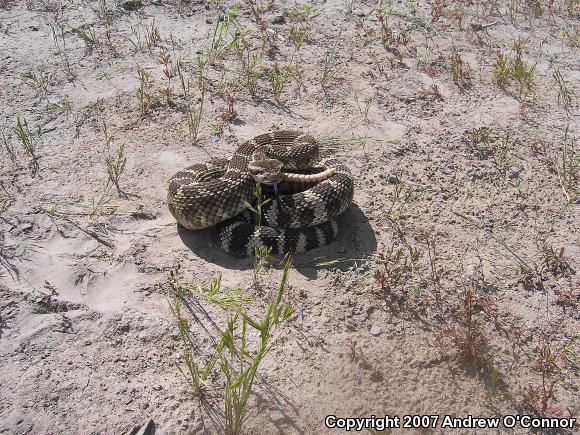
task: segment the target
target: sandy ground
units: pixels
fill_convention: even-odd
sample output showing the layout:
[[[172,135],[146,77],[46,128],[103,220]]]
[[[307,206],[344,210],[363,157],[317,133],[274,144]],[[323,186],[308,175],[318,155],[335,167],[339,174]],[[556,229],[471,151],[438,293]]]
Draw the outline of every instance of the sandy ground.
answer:
[[[177,369],[185,353],[168,301],[168,274],[179,263],[188,283],[208,282],[221,273],[223,288],[241,286],[252,300],[245,308],[256,315],[262,313],[281,274],[277,265],[253,284],[252,259],[232,259],[215,245],[209,231],[190,232],[177,228],[165,204],[168,177],[186,165],[232,154],[241,141],[274,129],[303,129],[324,140],[327,152],[346,161],[356,178],[355,202],[341,217],[341,233],[334,243],[294,258],[285,299],[295,312],[276,332],[274,346],[257,372],[245,433],[340,433],[324,427],[325,415],[352,416],[424,414],[484,417],[513,414],[579,417],[579,360],[580,244],[578,122],[578,1],[387,1],[379,2],[330,0],[307,3],[226,2],[150,1],[131,3],[36,0],[0,2],[0,119],[2,128],[0,254],[0,433],[125,433],[153,418],[158,433],[222,433],[223,380],[217,370],[209,378],[201,401]],[[198,363],[206,361],[230,314],[202,301],[192,307],[190,327]],[[193,144],[186,118],[202,101],[195,59],[210,57],[213,36],[214,56],[204,69],[203,111],[197,142]],[[107,183],[106,159],[123,143],[126,162],[117,189]],[[255,92],[231,41],[247,40],[246,55],[255,57]],[[185,98],[178,76],[167,79],[164,68],[174,72],[178,60],[191,89]],[[138,69],[149,75],[140,106]],[[220,23],[228,28],[216,39],[214,29]],[[29,137],[18,137],[18,119]],[[278,96],[275,80],[284,82]]]

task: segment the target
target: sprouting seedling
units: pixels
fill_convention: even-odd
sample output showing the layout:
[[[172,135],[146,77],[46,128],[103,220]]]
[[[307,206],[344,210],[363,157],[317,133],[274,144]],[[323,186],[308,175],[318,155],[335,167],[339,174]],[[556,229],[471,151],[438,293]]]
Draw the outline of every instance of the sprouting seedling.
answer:
[[[522,195],[524,182],[521,178],[518,177],[517,179],[512,182],[512,186],[517,196],[521,196]]]
[[[288,40],[294,44],[294,50],[292,54],[292,60],[307,38],[308,33],[310,30],[311,20],[320,14],[316,10],[315,6],[308,4],[298,5],[291,9],[289,13],[290,20],[295,24],[292,24],[289,31]]]
[[[184,70],[184,63],[180,58],[176,62],[176,72],[180,83],[182,94],[185,100],[187,109],[186,114],[187,123],[191,140],[194,145],[197,141],[203,115],[206,86],[206,82],[204,76],[204,72],[206,65],[207,59],[201,56],[197,56],[195,61],[196,65],[196,80],[201,93],[197,106],[191,102],[191,83]]]
[[[259,80],[262,70],[261,64],[262,58],[262,54],[259,52],[254,52],[250,43],[248,42],[246,32],[239,32],[232,42],[232,46],[238,61],[241,66],[241,76],[244,81],[244,83],[251,95],[255,95],[257,91]]]
[[[202,89],[202,95],[199,103],[197,107],[193,108],[189,107],[187,114],[187,121],[191,139],[193,144],[197,143],[203,112],[203,105],[205,93]]]
[[[568,125],[565,130],[564,137],[562,142],[560,154],[553,162],[553,168],[566,186],[573,187],[580,179],[580,151],[575,146],[575,142],[569,138],[569,132],[570,126]],[[568,193],[565,194],[569,197]]]
[[[510,0],[508,4],[508,14],[511,24],[514,25],[516,24],[517,16],[517,15],[519,11],[519,1],[517,0]]]
[[[41,98],[45,96],[49,91],[49,87],[54,84],[54,74],[50,72],[47,72],[44,68],[40,67],[35,71],[31,70],[21,75],[21,79],[23,83],[35,92],[37,96]]]
[[[170,53],[166,51],[162,51],[159,56],[160,62],[164,67],[163,70],[164,75],[167,80],[167,84],[166,88],[162,92],[166,98],[167,104],[171,104],[171,93],[172,95],[171,79],[176,76],[176,68],[174,64],[171,59]]]
[[[221,280],[221,275],[220,275],[207,285],[187,286],[187,288],[194,297],[198,297],[214,304],[227,311],[238,308],[244,303],[252,302],[250,298],[244,295],[244,288],[240,287],[235,287],[226,289],[222,289]]]
[[[281,95],[286,86],[289,82],[290,75],[289,74],[289,70],[285,67],[279,67],[275,62],[269,75],[272,95],[275,101],[279,101]]]
[[[110,191],[110,184],[108,180],[103,186],[99,195],[97,198],[92,198],[90,206],[89,217],[94,218],[106,213],[108,203],[110,199],[108,195]]]
[[[494,157],[496,167],[500,172],[505,173],[508,168],[514,163],[514,155],[512,154],[513,146],[512,136],[512,132],[508,131],[500,140],[495,150]]]
[[[150,23],[139,21],[136,27],[131,26],[131,31],[134,38],[128,38],[129,42],[133,45],[136,51],[140,51],[146,48],[150,51],[161,39],[158,28],[155,24],[154,18]]]
[[[150,104],[150,83],[149,79],[151,74],[146,70],[142,68],[138,68],[137,70],[139,78],[139,86],[136,92],[139,107],[141,115],[144,116],[148,111]]]
[[[239,434],[246,419],[248,410],[248,403],[257,371],[264,358],[272,348],[272,336],[275,331],[292,313],[292,308],[283,302],[288,276],[290,261],[286,258],[278,291],[274,298],[269,303],[261,320],[254,319],[241,310],[228,321],[228,325],[223,334],[220,344],[221,349],[220,368],[226,380],[224,403],[225,434]],[[250,342],[253,331],[259,334],[259,342],[257,351],[251,352]],[[241,322],[241,328],[237,325]]]
[[[261,272],[265,267],[268,262],[271,258],[271,254],[272,248],[268,246],[262,245],[256,245],[254,252],[253,280],[255,284],[258,282],[258,277]]]
[[[524,97],[533,87],[534,83],[534,77],[536,65],[528,65],[524,58],[524,51],[526,44],[526,39],[519,38],[513,42],[513,50],[514,54],[511,58],[507,55],[502,53],[498,53],[494,73],[494,80],[502,89],[511,80],[517,82],[519,89],[519,94],[520,98]]]
[[[557,70],[553,73],[553,77],[558,87],[558,103],[562,105],[566,110],[569,110],[572,100],[573,94],[569,86],[564,79],[559,69],[555,69]]]
[[[500,385],[504,381],[504,377],[501,372],[500,372],[494,367],[490,367],[487,371],[488,378],[492,392],[495,393]]]
[[[255,214],[256,214],[257,224],[258,227],[261,226],[261,220],[263,207],[268,204],[271,200],[271,198],[265,198],[263,194],[262,187],[261,183],[257,180],[255,184],[255,189],[253,193],[255,200],[255,206],[249,203],[250,202],[245,202],[246,207],[250,210]]]
[[[261,183],[256,181],[255,189],[253,194],[255,199],[255,206],[247,202],[246,203],[246,207],[256,215],[257,226],[259,232],[261,227],[261,220],[263,212],[263,207],[271,201],[271,198],[264,198]],[[254,264],[253,275],[254,283],[257,283],[259,274],[263,269],[270,258],[271,248],[259,244],[255,246],[254,255]]]
[[[247,416],[250,395],[253,389],[253,383],[259,367],[274,344],[273,336],[281,324],[289,318],[293,310],[284,300],[290,265],[290,260],[286,257],[278,290],[270,300],[262,316],[256,318],[249,315],[239,304],[241,295],[236,288],[234,292],[221,289],[221,278],[217,278],[210,284],[209,288],[191,285],[182,281],[180,264],[172,269],[168,277],[168,284],[170,291],[167,297],[171,311],[176,319],[180,338],[185,351],[181,363],[176,365],[187,380],[195,394],[203,394],[205,384],[209,376],[217,366],[225,383],[224,400],[224,416],[225,434],[239,434]],[[192,338],[189,321],[184,307],[190,308],[187,301],[190,296],[198,297],[219,305],[225,309],[235,309],[235,313],[229,318],[221,336],[204,362],[199,363],[199,349],[197,341]]]
[[[399,181],[396,185],[391,198],[391,206],[388,211],[387,215],[392,222],[398,222],[404,217],[405,213],[410,206],[420,200],[414,189],[410,188],[405,189],[405,184],[403,181]]]
[[[64,65],[70,78],[73,79],[75,75],[72,70],[67,50],[65,35],[65,30],[63,25],[59,23],[58,29],[56,25],[51,25],[53,40],[57,49],[62,62]]]
[[[493,141],[490,129],[487,127],[480,127],[468,131],[466,135],[466,139],[468,144],[473,147],[476,152],[482,156],[486,156],[492,153],[492,149],[491,145]]]
[[[210,64],[223,58],[227,52],[229,43],[226,39],[230,26],[235,25],[236,23],[236,18],[238,13],[236,8],[232,8],[225,11],[219,11],[212,36],[212,40],[210,45],[206,52],[206,58]]]
[[[5,133],[4,128],[2,128],[1,133],[2,137],[1,138],[2,145],[5,150],[12,161],[14,161],[16,157],[16,155],[11,139],[10,135]]]
[[[338,40],[337,37],[334,44],[331,48],[326,51],[323,62],[323,67],[322,74],[320,80],[323,89],[325,89],[336,76],[338,72],[338,57],[336,51],[336,44]]]
[[[187,98],[189,96],[190,86],[190,82],[183,69],[183,62],[181,59],[177,59],[176,64],[176,70],[178,78],[179,78],[182,92],[182,95]]]
[[[507,55],[498,52],[497,58],[496,65],[494,73],[494,79],[497,84],[501,87],[506,85],[510,77],[510,68],[509,59]]]
[[[298,52],[302,46],[306,39],[307,35],[307,30],[296,25],[291,25],[289,33],[288,40],[293,43],[294,49],[294,54]]]
[[[471,83],[471,76],[469,64],[466,62],[464,60],[455,46],[453,46],[451,53],[448,60],[448,70],[451,77],[453,81],[457,86],[462,87],[468,87]]]
[[[45,109],[47,112],[55,114],[61,114],[65,116],[69,116],[72,112],[72,104],[68,97],[65,97],[53,103],[48,103]]]
[[[37,126],[36,131],[31,131],[25,118],[17,117],[17,121],[16,126],[13,130],[26,155],[32,159],[36,159],[36,149],[37,143],[43,133],[41,126]]]
[[[106,122],[104,119],[102,122],[102,129],[105,141],[105,144],[107,148],[109,147],[113,137],[113,135],[109,133],[108,127]]]
[[[534,86],[534,77],[536,69],[536,63],[529,65],[524,58],[524,52],[527,44],[527,40],[520,37],[513,42],[513,50],[515,51],[515,55],[511,63],[511,75],[517,82],[519,86],[519,92],[520,98],[526,96],[531,91]],[[542,41],[540,44],[540,52],[543,43]]]
[[[542,334],[540,348],[534,365],[533,366],[533,371],[539,374],[541,379],[541,387],[535,387],[530,383],[524,391],[522,395],[524,406],[538,415],[545,416],[547,413],[551,403],[556,399],[556,376],[561,373],[560,361],[561,355],[556,353],[552,350],[550,341],[545,333]]]
[[[361,102],[359,102],[358,98],[355,97],[355,101],[357,105],[358,110],[361,115],[364,124],[368,124],[370,122],[369,119],[369,110],[371,105],[373,101],[373,97],[368,97],[363,100],[364,106],[365,107],[361,106]]]
[[[115,155],[105,157],[105,163],[107,170],[108,178],[108,182],[115,186],[120,196],[122,193],[119,184],[120,178],[125,168],[126,163],[127,159],[124,152],[125,146],[124,144],[121,144],[117,147]]]
[[[183,360],[183,367],[176,363],[177,368],[183,376],[187,379],[195,394],[201,394],[205,381],[212,370],[217,360],[217,352],[211,357],[205,365],[198,365],[193,358],[195,347],[190,335],[190,330],[189,321],[182,311],[186,296],[189,292],[187,286],[183,285],[181,281],[181,267],[179,264],[169,272],[168,283],[173,293],[167,298],[172,312],[177,321],[177,325],[181,341],[185,349]]]
[[[93,26],[90,26],[86,32],[82,27],[71,27],[71,32],[75,34],[82,40],[85,45],[87,54],[90,54],[93,50],[96,44],[97,39],[95,33]]]

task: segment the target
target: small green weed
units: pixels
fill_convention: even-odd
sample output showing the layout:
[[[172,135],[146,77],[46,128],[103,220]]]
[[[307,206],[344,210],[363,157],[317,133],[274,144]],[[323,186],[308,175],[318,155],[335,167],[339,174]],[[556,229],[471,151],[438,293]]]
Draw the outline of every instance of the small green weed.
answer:
[[[497,84],[502,87],[508,84],[511,74],[510,65],[510,61],[508,56],[499,52],[497,55],[496,65],[494,73],[494,79]]]
[[[493,152],[491,145],[493,141],[491,134],[491,129],[488,127],[480,127],[468,131],[466,134],[466,141],[480,156],[485,157],[492,154]]]
[[[336,77],[338,73],[339,61],[338,55],[336,49],[337,38],[334,45],[326,51],[324,57],[323,62],[322,73],[320,79],[321,85],[324,91]]]
[[[566,25],[562,32],[562,37],[563,41],[567,43],[570,47],[575,48],[580,47],[580,25],[574,22]]]
[[[21,79],[23,83],[35,92],[38,97],[42,98],[49,93],[49,88],[55,84],[54,73],[46,71],[44,67],[39,67],[35,70],[31,70],[21,75]]]
[[[72,33],[78,36],[82,40],[85,45],[86,51],[89,55],[93,50],[96,45],[97,39],[94,30],[93,26],[81,26],[79,27],[71,27]]]
[[[566,187],[575,188],[580,180],[580,151],[576,148],[574,139],[569,137],[569,126],[565,129],[565,134],[561,145],[559,155],[551,161],[553,168]]]
[[[358,110],[362,118],[362,121],[365,125],[369,123],[369,113],[370,107],[373,102],[373,97],[368,97],[363,100],[364,106],[361,106],[361,102],[359,102],[358,98],[355,92],[355,101],[357,105]]]
[[[556,69],[553,74],[553,77],[558,87],[558,104],[561,104],[569,112],[571,104],[572,103],[573,93],[570,87],[563,78],[559,69]]]
[[[213,368],[217,360],[217,353],[212,356],[205,365],[201,366],[196,363],[194,357],[196,347],[190,336],[190,328],[189,321],[182,311],[186,297],[191,289],[183,285],[181,266],[179,264],[169,272],[168,283],[171,290],[171,294],[167,297],[171,311],[176,319],[180,338],[185,349],[183,360],[184,369],[180,364],[176,364],[177,368],[187,380],[196,395],[200,395],[206,379]]]
[[[505,88],[511,80],[515,81],[518,85],[520,99],[524,97],[532,90],[534,85],[535,65],[529,65],[524,58],[524,51],[526,47],[527,41],[519,37],[513,44],[513,50],[514,54],[512,58],[508,57],[506,54],[498,53],[494,73],[494,80],[500,87]]]
[[[500,138],[498,143],[495,149],[494,156],[494,162],[497,170],[501,173],[505,173],[511,167],[515,165],[515,157],[513,153],[513,148],[512,133],[508,131]]]
[[[124,144],[121,144],[117,147],[115,155],[109,155],[104,159],[107,171],[108,177],[108,181],[113,185],[114,185],[120,196],[122,192],[119,185],[120,178],[124,170],[127,159],[124,152],[125,146]]]
[[[516,195],[517,196],[522,196],[523,192],[524,182],[521,178],[517,177],[512,183],[512,188],[513,188]]]
[[[147,70],[138,67],[137,71],[139,79],[139,86],[136,92],[136,94],[138,101],[138,105],[141,115],[141,116],[145,116],[149,109],[151,102],[150,88],[151,88],[150,78],[150,74]]]
[[[15,134],[17,139],[20,144],[26,155],[34,160],[36,159],[36,149],[38,142],[41,137],[43,133],[41,126],[38,126],[34,131],[29,128],[27,120],[24,118],[17,117],[17,121],[16,126],[13,130]]]
[[[380,286],[382,290],[394,296],[399,300],[406,300],[409,295],[420,296],[420,290],[415,286],[408,288],[415,272],[420,255],[419,250],[409,246],[405,248],[401,247],[396,248],[394,244],[385,252],[381,253],[374,259],[373,276],[376,283]]]
[[[60,58],[67,72],[69,79],[73,80],[76,76],[73,72],[68,54],[65,35],[66,34],[64,26],[61,24],[56,25],[51,25],[52,36]]]
[[[396,185],[394,190],[391,195],[391,205],[387,213],[387,217],[393,222],[396,223],[405,217],[408,210],[412,205],[419,201],[419,197],[414,189],[408,187],[404,181],[399,180]]]
[[[550,343],[547,337],[543,336],[541,345],[533,370],[541,376],[541,386],[536,386],[531,383],[526,387],[522,393],[522,398],[523,406],[529,411],[538,416],[546,416],[551,414],[551,405],[556,399],[556,376],[561,373],[561,369],[559,365],[559,356],[552,351]]]
[[[273,99],[278,102],[283,91],[287,85],[290,81],[290,77],[288,71],[285,67],[280,68],[275,62],[270,71],[269,76],[271,91]]]
[[[453,81],[458,87],[462,88],[467,87],[471,85],[471,71],[468,63],[464,61],[459,52],[454,45],[448,58],[447,67],[449,73]]]
[[[161,40],[158,27],[155,24],[155,18],[150,22],[143,22],[140,19],[136,26],[131,26],[132,37],[127,38],[131,44],[132,44],[136,51],[141,51],[145,49],[151,51],[153,47],[157,45]]]
[[[3,126],[1,131],[2,137],[1,139],[3,148],[9,156],[10,160],[14,161],[16,158],[16,153],[13,146],[10,134],[6,135],[5,131]]]
[[[68,116],[72,113],[72,104],[68,97],[65,97],[53,103],[49,102],[46,106],[45,111],[52,114]]]
[[[203,115],[206,87],[206,83],[204,73],[208,60],[199,55],[195,59],[196,65],[196,81],[201,93],[197,106],[192,103],[190,92],[191,86],[189,78],[185,76],[184,64],[179,58],[176,62],[176,72],[181,84],[182,94],[187,104],[186,118],[191,140],[193,144],[197,143],[201,122]]]
[[[226,434],[239,434],[246,419],[248,408],[248,402],[257,370],[265,357],[272,347],[272,334],[292,313],[292,308],[287,304],[282,303],[286,288],[290,263],[286,260],[277,294],[267,306],[261,320],[257,320],[240,310],[228,321],[228,325],[222,336],[221,344],[223,348],[220,360],[221,371],[225,378],[224,416]],[[250,328],[259,334],[258,349],[252,352],[250,342],[252,336]]]
[[[206,381],[211,373],[217,368],[224,383],[225,389],[223,399],[224,433],[229,434],[240,434],[247,416],[250,397],[258,370],[265,357],[273,346],[273,334],[292,313],[291,307],[284,300],[290,265],[290,261],[286,258],[277,292],[267,305],[262,315],[258,318],[252,316],[243,308],[243,304],[249,303],[250,299],[243,295],[243,290],[239,288],[222,291],[220,277],[216,278],[209,286],[194,286],[183,281],[179,265],[170,272],[168,279],[169,292],[168,299],[171,310],[176,319],[180,338],[185,351],[181,364],[176,365],[187,380],[196,395],[203,394]],[[213,303],[225,310],[236,310],[229,319],[223,332],[204,363],[199,364],[199,351],[196,343],[191,337],[189,321],[186,317],[184,307],[189,308],[188,302],[190,297]]]

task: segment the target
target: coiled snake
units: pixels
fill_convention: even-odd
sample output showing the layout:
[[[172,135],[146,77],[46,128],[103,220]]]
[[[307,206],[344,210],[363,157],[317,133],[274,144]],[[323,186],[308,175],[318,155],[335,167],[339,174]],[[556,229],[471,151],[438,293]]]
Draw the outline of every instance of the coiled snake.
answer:
[[[192,165],[178,172],[170,179],[168,194],[168,208],[179,224],[188,229],[195,230],[215,226],[218,244],[229,253],[236,256],[252,255],[256,246],[261,245],[271,247],[272,253],[303,252],[328,243],[336,237],[338,227],[334,218],[344,211],[353,200],[354,181],[349,169],[336,159],[320,160],[318,145],[312,136],[295,131],[278,131],[260,135],[240,145],[231,160],[215,159],[205,163]],[[257,181],[274,193],[269,195],[270,200],[261,208],[261,217],[247,211],[249,203],[257,211],[255,194]],[[300,190],[295,193],[282,194],[288,190]]]

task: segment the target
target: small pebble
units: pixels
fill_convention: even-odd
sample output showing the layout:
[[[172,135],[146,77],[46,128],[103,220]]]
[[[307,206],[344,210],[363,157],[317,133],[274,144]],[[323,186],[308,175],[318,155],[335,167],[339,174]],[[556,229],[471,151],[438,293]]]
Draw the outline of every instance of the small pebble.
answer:
[[[139,0],[128,0],[123,3],[122,2],[122,6],[125,10],[134,11],[140,8],[141,6],[141,1]]]
[[[16,236],[24,232],[26,232],[32,228],[32,223],[22,223],[10,231],[12,234]]]
[[[271,22],[273,23],[271,24],[282,24],[286,22],[284,15],[280,14],[279,14],[275,16],[274,16]]]
[[[377,325],[372,325],[371,329],[370,330],[370,334],[374,336],[376,336],[380,335],[381,331],[381,328]]]
[[[518,176],[520,174],[521,170],[521,168],[516,166],[511,166],[509,169],[510,172],[512,176]]]

